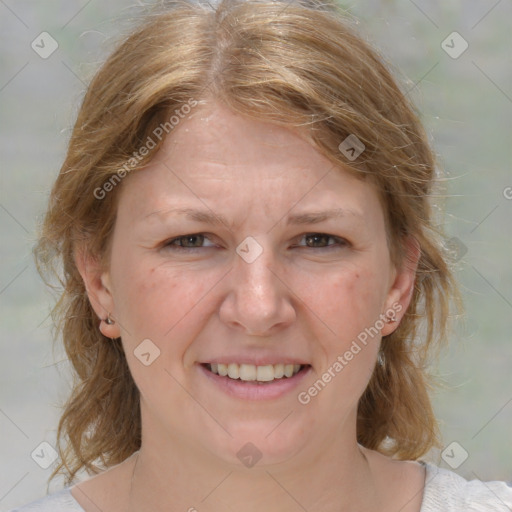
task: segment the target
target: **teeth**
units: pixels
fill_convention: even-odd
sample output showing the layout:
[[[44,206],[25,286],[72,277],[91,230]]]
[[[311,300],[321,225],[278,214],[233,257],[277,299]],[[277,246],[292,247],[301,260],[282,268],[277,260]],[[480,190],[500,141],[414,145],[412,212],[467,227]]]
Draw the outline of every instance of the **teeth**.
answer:
[[[302,366],[298,364],[281,364],[257,366],[256,365],[231,363],[227,364],[219,363],[213,363],[208,366],[212,372],[222,376],[227,376],[232,379],[239,379],[245,381],[251,381],[268,382],[285,377],[289,378],[296,374]]]
[[[284,375],[284,365],[282,364],[278,364],[274,365],[274,377],[275,379],[282,378]]]
[[[248,381],[252,381],[257,380],[257,367],[253,365],[244,364],[240,364],[242,365],[239,365],[239,376],[241,380]],[[231,364],[238,366],[235,362]]]
[[[256,380],[264,382],[270,381],[274,380],[274,369],[273,365],[266,365],[264,366],[257,366],[256,369],[257,369],[256,374]]]
[[[238,379],[240,375],[239,368],[240,367],[236,364],[232,363],[228,365],[228,376],[233,379]]]

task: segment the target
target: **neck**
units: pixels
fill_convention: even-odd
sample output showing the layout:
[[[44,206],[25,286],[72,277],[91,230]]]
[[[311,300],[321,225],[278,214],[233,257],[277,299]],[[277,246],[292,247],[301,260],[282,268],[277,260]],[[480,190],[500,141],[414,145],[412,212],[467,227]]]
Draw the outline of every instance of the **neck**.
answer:
[[[323,440],[324,449],[319,451],[317,446],[293,456],[283,463],[269,465],[257,464],[250,468],[227,463],[209,453],[177,442],[167,442],[165,446],[146,437],[136,458],[132,475],[128,511],[133,512],[180,510],[191,512],[212,512],[220,510],[239,510],[245,512],[278,512],[296,512],[301,509],[310,512],[336,512],[352,510],[377,510],[378,498],[371,467],[364,450],[356,442],[344,443],[339,440]]]

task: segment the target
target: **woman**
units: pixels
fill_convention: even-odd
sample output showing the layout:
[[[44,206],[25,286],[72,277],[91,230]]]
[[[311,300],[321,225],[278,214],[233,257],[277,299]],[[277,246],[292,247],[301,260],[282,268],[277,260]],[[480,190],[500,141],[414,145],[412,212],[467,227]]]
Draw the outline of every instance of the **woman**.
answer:
[[[364,511],[510,510],[512,490],[502,482],[471,482],[421,460],[430,448],[439,446],[437,424],[428,398],[429,380],[426,371],[431,353],[445,337],[450,300],[457,292],[441,248],[429,197],[434,185],[435,161],[416,115],[378,55],[356,34],[333,3],[244,1],[224,2],[217,7],[180,1],[151,16],[116,49],[93,79],[80,109],[64,164],[54,187],[36,255],[42,272],[61,262],[64,292],[55,312],[77,380],[59,425],[60,472],[67,474],[67,489],[18,510],[121,511],[171,510]],[[83,469],[96,476],[76,484],[75,476]]]

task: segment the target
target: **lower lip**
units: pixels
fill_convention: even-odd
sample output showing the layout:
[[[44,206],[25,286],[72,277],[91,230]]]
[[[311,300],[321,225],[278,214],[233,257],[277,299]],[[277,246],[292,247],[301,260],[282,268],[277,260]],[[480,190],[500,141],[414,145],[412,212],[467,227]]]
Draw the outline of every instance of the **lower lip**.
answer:
[[[203,374],[219,387],[222,391],[231,396],[246,400],[267,400],[279,398],[295,389],[311,370],[311,366],[307,366],[291,377],[287,378],[283,378],[268,382],[260,383],[256,381],[245,381],[238,379],[233,379],[215,374],[199,363],[198,367]]]

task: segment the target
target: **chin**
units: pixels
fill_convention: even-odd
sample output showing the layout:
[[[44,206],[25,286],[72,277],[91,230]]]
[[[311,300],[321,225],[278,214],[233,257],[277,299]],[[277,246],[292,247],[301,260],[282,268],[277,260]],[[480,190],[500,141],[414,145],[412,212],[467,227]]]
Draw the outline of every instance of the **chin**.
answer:
[[[219,440],[221,445],[215,452],[218,457],[230,465],[234,465],[238,471],[241,465],[251,468],[281,464],[287,462],[303,450],[309,439],[304,435],[304,428],[294,428],[287,423],[290,418],[284,419],[286,415],[278,420],[266,421],[258,421],[257,425],[245,423],[227,427],[232,437],[225,435]]]

